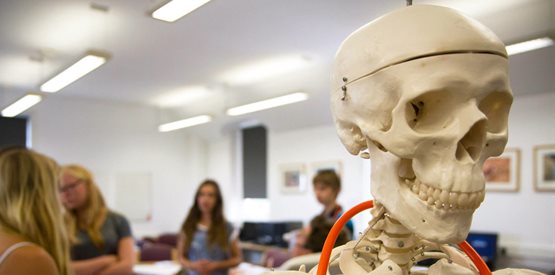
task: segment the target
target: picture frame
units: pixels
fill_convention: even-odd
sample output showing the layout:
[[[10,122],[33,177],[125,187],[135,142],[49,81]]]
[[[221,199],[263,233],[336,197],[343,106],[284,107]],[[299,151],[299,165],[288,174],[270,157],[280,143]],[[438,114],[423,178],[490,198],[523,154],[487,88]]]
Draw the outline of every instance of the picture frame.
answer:
[[[519,149],[515,148],[506,148],[504,152],[499,157],[491,157],[484,162],[483,169],[484,175],[486,179],[486,185],[485,187],[486,191],[501,192],[518,192],[520,188],[520,162],[521,154]]]
[[[309,179],[312,179],[319,172],[325,170],[332,170],[337,173],[337,175],[341,178],[343,171],[342,162],[338,160],[332,160],[328,161],[322,161],[314,162],[310,164],[311,178]]]
[[[534,147],[534,152],[533,161],[534,167],[533,171],[534,175],[534,186],[536,191],[541,192],[555,192],[555,144],[551,145],[539,145]]]
[[[280,188],[283,193],[302,193],[306,191],[307,187],[307,172],[306,165],[302,163],[291,163],[289,164],[284,164],[280,165]]]

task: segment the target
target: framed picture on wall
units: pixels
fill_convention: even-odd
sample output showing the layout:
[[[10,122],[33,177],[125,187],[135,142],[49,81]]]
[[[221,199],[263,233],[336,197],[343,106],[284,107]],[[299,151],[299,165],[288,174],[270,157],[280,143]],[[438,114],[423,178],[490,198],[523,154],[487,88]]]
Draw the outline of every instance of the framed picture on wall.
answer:
[[[520,180],[520,150],[515,148],[506,148],[501,156],[488,158],[484,163],[483,168],[483,172],[486,179],[486,191],[516,192],[519,190]]]
[[[342,169],[343,169],[341,161],[337,160],[332,160],[334,161],[322,161],[314,162],[310,164],[311,177],[310,180],[315,176],[318,172],[328,170],[334,171],[341,178],[342,173],[343,173]]]
[[[534,179],[535,189],[538,191],[555,191],[555,145],[542,145],[534,147]]]
[[[305,191],[307,186],[307,172],[306,165],[299,163],[291,164],[284,164],[280,165],[280,182],[281,188],[280,188],[283,193],[300,193]]]

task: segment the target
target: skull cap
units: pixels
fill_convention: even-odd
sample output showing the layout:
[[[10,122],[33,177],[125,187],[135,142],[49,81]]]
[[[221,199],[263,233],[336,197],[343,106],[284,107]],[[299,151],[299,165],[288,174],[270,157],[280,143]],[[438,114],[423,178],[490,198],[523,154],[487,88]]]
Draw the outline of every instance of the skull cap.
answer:
[[[479,22],[452,9],[444,7],[429,5],[414,5],[399,9],[380,17],[356,30],[345,39],[336,54],[334,72],[332,78],[332,91],[338,91],[344,85],[374,73],[384,68],[418,58],[437,55],[461,53],[484,53],[495,54],[506,58],[507,54],[504,44],[493,32]]]

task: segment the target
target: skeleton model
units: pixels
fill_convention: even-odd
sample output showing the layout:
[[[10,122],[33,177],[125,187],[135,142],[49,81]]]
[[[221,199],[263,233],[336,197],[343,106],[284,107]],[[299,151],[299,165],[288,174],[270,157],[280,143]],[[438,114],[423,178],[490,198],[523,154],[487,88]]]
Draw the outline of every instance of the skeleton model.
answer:
[[[465,239],[469,231],[473,214],[484,199],[485,180],[482,171],[483,162],[489,157],[502,154],[507,141],[507,121],[512,98],[508,77],[508,59],[504,44],[488,29],[476,21],[448,8],[425,5],[414,5],[392,12],[358,29],[345,40],[338,51],[332,79],[331,105],[339,137],[350,153],[372,158],[372,181],[371,190],[375,200],[372,219],[367,229],[358,239],[333,250],[331,264],[338,264],[342,274],[451,274],[478,274],[478,270],[468,257],[450,244],[457,244]],[[411,270],[417,261],[430,258],[438,260],[428,270],[420,271]],[[520,270],[502,270],[494,274],[540,274],[535,272]],[[299,271],[288,271],[283,274],[305,274],[303,268]],[[317,266],[310,273],[315,275]]]

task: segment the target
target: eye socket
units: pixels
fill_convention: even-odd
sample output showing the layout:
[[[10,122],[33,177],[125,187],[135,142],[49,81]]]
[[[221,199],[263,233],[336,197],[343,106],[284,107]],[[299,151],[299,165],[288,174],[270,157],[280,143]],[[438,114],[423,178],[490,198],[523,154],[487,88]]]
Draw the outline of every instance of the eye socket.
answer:
[[[431,91],[417,97],[407,103],[405,113],[407,124],[415,131],[424,133],[436,131],[447,127],[447,126],[453,118],[452,114],[453,112],[452,107],[453,97],[451,92],[441,91]]]
[[[484,113],[488,120],[487,125],[487,131],[491,133],[499,133],[505,130],[507,126],[508,120],[508,116],[509,110],[513,100],[512,95],[507,92],[493,92],[487,96],[481,101],[479,105],[479,109]]]

